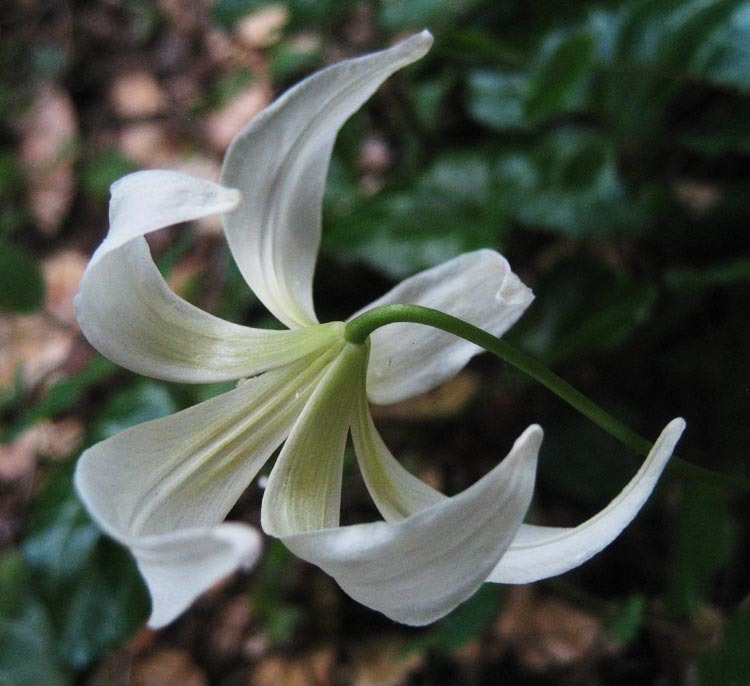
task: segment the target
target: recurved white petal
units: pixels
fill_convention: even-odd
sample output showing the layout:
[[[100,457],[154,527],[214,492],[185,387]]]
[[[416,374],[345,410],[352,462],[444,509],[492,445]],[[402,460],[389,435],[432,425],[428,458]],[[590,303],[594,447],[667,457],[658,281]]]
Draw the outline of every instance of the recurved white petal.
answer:
[[[516,442],[508,457],[486,476],[464,492],[420,511],[398,523],[379,522],[321,530],[283,537],[285,544],[299,556],[316,564],[336,579],[344,591],[360,602],[402,623],[420,625],[437,620],[474,593],[503,554],[515,535],[527,509],[533,488],[536,459],[543,432],[538,426],[531,426]]]
[[[358,395],[356,411],[356,421],[352,421],[351,432],[357,460],[367,488],[378,510],[387,522],[399,522],[413,514],[446,499],[445,495],[437,491],[413,475],[400,464],[392,454],[382,439],[375,426],[370,411],[366,392],[363,384]]]
[[[389,304],[415,304],[440,310],[469,322],[497,336],[501,336],[515,323],[533,299],[533,294],[511,270],[506,260],[496,252],[485,249],[461,255],[447,262],[406,279],[386,294],[359,312]],[[372,402],[386,404],[399,401],[431,389],[454,375],[475,355],[482,352],[481,348],[463,339],[418,324],[398,323],[379,328],[371,336],[372,345],[367,381],[368,394]]]
[[[222,183],[242,190],[243,201],[236,210],[224,216],[225,231],[236,261],[247,282],[272,313],[289,327],[306,326],[316,321],[312,300],[312,280],[320,239],[321,205],[331,150],[339,128],[374,92],[389,75],[425,55],[432,42],[431,34],[423,31],[390,49],[356,59],[346,60],[314,74],[287,92],[251,121],[232,143],[225,158],[221,177]]]
[[[108,358],[129,369],[148,376],[182,382],[210,382],[251,376],[287,363],[328,345],[337,333],[332,326],[309,328],[304,331],[267,331],[240,326],[213,316],[186,302],[170,290],[155,265],[143,236],[149,232],[179,222],[227,210],[237,204],[238,192],[177,172],[151,171],[132,174],[113,184],[110,211],[110,231],[90,262],[82,279],[75,302],[77,315],[83,331],[90,343]]]
[[[286,435],[337,348],[325,354],[311,357],[246,381],[236,389],[176,414],[127,429],[85,451],[77,465],[75,482],[79,495],[92,517],[106,533],[130,548],[146,578],[154,605],[152,622],[161,623],[176,615],[221,575],[251,559],[258,545],[254,533],[220,524],[247,485]]]
[[[489,577],[488,581],[504,583],[528,583],[560,574],[580,565],[609,545],[636,516],[652,492],[661,474],[666,466],[685,427],[685,421],[680,417],[669,423],[656,441],[643,464],[631,481],[607,507],[589,520],[574,528],[564,528],[523,525],[513,543]]]
[[[167,170],[149,170],[132,173],[118,180],[112,185],[109,209],[110,229],[105,239],[92,257],[92,264],[131,240],[161,228],[175,224],[229,211],[237,207],[241,198],[240,192],[184,173]]]
[[[285,444],[270,475],[263,499],[261,517],[262,526],[266,533],[279,537],[306,531],[337,526],[339,521],[343,455],[357,394],[364,377],[367,361],[367,346],[346,343],[315,390]]]
[[[250,526],[237,523],[224,523],[214,527],[182,530],[174,533],[121,542],[129,545],[136,558],[138,567],[147,584],[152,600],[152,613],[147,624],[153,628],[160,628],[170,623],[186,610],[198,597],[213,585],[237,569],[249,569],[255,564],[262,550],[262,540],[258,531]]]

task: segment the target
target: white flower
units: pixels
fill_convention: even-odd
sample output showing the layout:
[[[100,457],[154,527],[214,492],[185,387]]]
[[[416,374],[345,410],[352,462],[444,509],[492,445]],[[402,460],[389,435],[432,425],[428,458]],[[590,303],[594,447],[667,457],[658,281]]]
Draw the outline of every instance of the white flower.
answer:
[[[377,330],[363,346],[345,341],[343,322],[318,324],[312,302],[312,279],[320,238],[320,208],[331,148],[339,128],[389,75],[425,54],[433,40],[427,31],[385,51],[332,66],[301,82],[253,120],[229,147],[219,185],[170,171],[138,172],[113,185],[108,236],[91,259],[81,283],[76,309],[85,336],[105,356],[136,372],[166,380],[200,383],[247,378],[236,389],[174,415],[133,427],[85,451],[78,464],[75,483],[86,507],[104,531],[131,549],[154,601],[150,624],[159,627],[173,620],[213,583],[238,567],[253,565],[260,551],[259,535],[250,525],[223,522],[235,502],[277,447],[284,443],[263,495],[262,525],[298,555],[322,567],[354,598],[400,622],[423,625],[446,614],[487,580],[520,583],[564,572],[589,558],[616,537],[646,501],[683,428],[679,419],[667,427],[636,477],[601,514],[573,530],[522,525],[531,496],[541,429],[531,425],[500,464],[471,488],[450,499],[438,493],[404,470],[386,448],[371,419],[367,401],[390,403],[424,392],[458,372],[479,349],[470,343],[416,324],[395,324]],[[152,260],[143,235],[160,228],[220,212],[232,254],[249,286],[287,329],[278,331],[251,329],[218,319],[185,302],[169,290]],[[369,307],[391,303],[417,303],[453,314],[499,336],[515,322],[534,297],[496,252],[480,249],[407,279]],[[338,527],[343,453],[349,430],[367,487],[386,522]]]

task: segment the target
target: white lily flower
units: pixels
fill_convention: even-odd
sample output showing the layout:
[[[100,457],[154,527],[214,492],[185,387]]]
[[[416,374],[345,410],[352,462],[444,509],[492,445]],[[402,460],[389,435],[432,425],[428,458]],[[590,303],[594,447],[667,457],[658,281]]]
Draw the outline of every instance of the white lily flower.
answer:
[[[446,614],[487,580],[519,583],[556,574],[576,566],[611,542],[635,515],[652,490],[685,424],[677,419],[667,427],[633,481],[600,515],[572,530],[522,525],[531,497],[542,430],[529,426],[498,466],[469,489],[449,499],[405,471],[387,449],[372,423],[368,402],[391,403],[431,389],[459,371],[480,349],[474,345],[420,325],[396,324],[377,330],[366,345],[347,343],[342,322],[318,324],[312,301],[312,278],[319,245],[321,203],[332,146],[340,127],[389,75],[426,54],[433,38],[425,31],[385,51],[336,64],[302,81],[249,123],[232,144],[224,162],[220,185],[171,171],[138,171],[112,186],[109,233],[86,267],[75,306],[87,339],[108,358],[136,372],[166,380],[199,383],[247,378],[234,390],[176,414],[133,427],[86,450],[78,464],[75,480],[82,501],[104,531],[131,549],[152,595],[151,627],[164,626],[185,610],[205,589],[235,569],[252,565],[260,553],[260,536],[250,525],[223,522],[231,508],[276,448],[285,443],[269,477],[262,504],[262,526],[300,556],[324,568],[354,599],[408,624],[426,624]],[[169,290],[150,255],[144,236],[152,230],[221,212],[231,252],[249,286],[287,330],[258,330],[223,321],[187,303]],[[499,254],[480,249],[409,278],[371,305],[411,303],[443,310],[500,336],[516,321],[534,297]],[[349,432],[370,493],[386,521],[339,527],[339,516],[344,446]]]

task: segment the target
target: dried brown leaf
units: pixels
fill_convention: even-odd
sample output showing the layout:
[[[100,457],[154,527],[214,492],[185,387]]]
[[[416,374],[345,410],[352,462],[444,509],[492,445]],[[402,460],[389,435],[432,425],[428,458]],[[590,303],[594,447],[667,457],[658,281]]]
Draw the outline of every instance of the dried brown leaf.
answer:
[[[53,323],[41,315],[17,315],[0,317],[0,387],[10,387],[19,373],[24,386],[33,386],[52,372],[60,368],[67,358],[72,348],[74,333]]]
[[[335,663],[335,654],[333,648],[322,648],[316,651],[300,657],[286,658],[279,656],[269,657],[261,661],[253,671],[251,682],[253,686],[320,686],[334,683],[333,674]]]
[[[163,648],[134,663],[132,670],[129,686],[164,686],[168,685],[191,686],[208,686],[208,681],[206,675],[192,660],[190,656],[186,651],[177,649]]]
[[[421,653],[404,651],[403,641],[397,637],[387,637],[370,641],[354,656],[352,663],[352,675],[351,682],[352,686],[400,686],[407,683],[410,676],[424,664],[424,657]]]
[[[480,376],[465,370],[436,388],[419,396],[397,403],[385,406],[372,406],[373,416],[377,419],[420,419],[439,418],[451,416],[461,411],[475,395],[481,384]]]
[[[20,160],[26,176],[28,203],[31,214],[41,232],[48,236],[56,234],[72,202],[74,191],[74,178],[73,167],[76,155],[76,140],[78,129],[76,112],[69,94],[57,84],[48,82],[41,85],[34,96],[29,110],[21,123]]]
[[[0,481],[14,481],[31,473],[34,468],[36,460],[36,439],[32,432],[26,431],[10,443],[0,445]]]
[[[256,11],[249,14],[238,21],[234,28],[235,35],[238,41],[247,48],[254,49],[266,48],[277,43],[281,39],[284,26],[288,23],[290,16],[288,8],[282,4],[269,4]]]
[[[604,652],[610,653],[617,648],[607,640],[599,618],[559,598],[542,597],[530,586],[517,586],[510,590],[505,606],[498,618],[495,627],[496,634],[504,643],[509,644],[520,661],[531,670],[540,671],[575,663]]]
[[[119,132],[119,146],[124,156],[144,167],[157,167],[170,168],[174,160],[181,155],[181,146],[163,122],[141,122],[127,125]]]
[[[223,153],[237,134],[250,120],[270,103],[272,96],[271,88],[266,82],[258,81],[238,93],[223,107],[207,116],[204,123],[206,138],[214,149],[218,152]]]
[[[72,303],[87,260],[79,251],[66,250],[52,255],[43,262],[42,267],[46,285],[45,304],[45,314],[17,315],[0,315],[0,387],[9,387],[13,382],[19,369],[21,370],[23,383],[28,386],[34,385],[45,376],[59,368],[67,358],[73,346],[78,330]]]
[[[116,77],[112,83],[109,93],[109,99],[116,114],[124,118],[136,118],[153,116],[165,112],[168,104],[166,96],[155,76],[147,71],[139,70],[125,73]]]
[[[700,181],[686,179],[677,183],[674,188],[675,195],[680,202],[696,214],[703,214],[713,209],[722,198],[723,193],[721,188],[716,185]]]
[[[47,420],[33,426],[22,432],[16,439],[9,443],[0,445],[0,480],[11,481],[27,476],[34,469],[37,456],[59,459],[69,456],[80,443],[83,437],[83,425],[77,418],[71,417],[56,421]]]
[[[231,598],[222,606],[210,631],[208,640],[210,653],[215,658],[220,660],[235,655],[240,654],[247,639],[251,618],[250,606],[247,597],[243,594]]]
[[[73,300],[78,290],[78,286],[88,261],[87,256],[81,252],[73,249],[57,251],[43,261],[42,268],[46,286],[45,299],[45,310],[59,320],[73,327],[78,328],[73,305]]]

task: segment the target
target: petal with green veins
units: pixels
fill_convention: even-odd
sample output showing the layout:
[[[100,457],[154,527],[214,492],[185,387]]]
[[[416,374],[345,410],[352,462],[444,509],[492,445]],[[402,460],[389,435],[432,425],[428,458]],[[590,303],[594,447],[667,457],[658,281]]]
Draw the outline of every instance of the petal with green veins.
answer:
[[[309,328],[304,331],[272,331],[248,328],[222,320],[191,305],[170,290],[154,263],[143,235],[149,232],[182,221],[220,212],[236,204],[236,192],[197,178],[174,172],[153,171],[133,173],[113,185],[110,232],[90,262],[82,279],[76,299],[77,316],[83,331],[90,343],[109,359],[138,373],[167,380],[198,383],[238,379],[284,365],[330,344],[337,332],[335,326]]]
[[[412,625],[423,625],[439,619],[475,592],[511,543],[527,510],[533,490],[536,462],[543,431],[537,426],[531,426],[516,442],[508,457],[478,482],[458,495],[442,500],[397,523],[378,522],[316,531],[283,537],[284,543],[297,555],[319,566],[336,580],[345,592],[361,603],[383,613],[393,620]]]
[[[520,317],[533,299],[533,294],[511,270],[505,258],[491,250],[484,249],[462,255],[404,280],[386,294],[366,307],[357,314],[381,305],[396,304],[412,304],[433,308],[460,318],[497,336],[504,334]],[[372,346],[367,382],[368,394],[372,402],[380,404],[393,403],[427,391],[455,375],[475,355],[484,350],[463,339],[418,324],[398,323],[382,327],[371,335]]]
[[[178,413],[133,427],[87,449],[77,463],[75,485],[89,513],[105,532],[131,549],[146,579],[154,604],[154,622],[180,613],[206,587],[196,579],[213,579],[233,561],[233,568],[244,565],[258,545],[254,534],[235,529],[232,536],[221,522],[269,456],[286,437],[303,406],[339,349],[334,345],[326,354],[316,355],[246,381],[236,389]],[[161,580],[181,574],[185,577],[184,588],[164,588]],[[162,598],[171,599],[162,607]]]
[[[347,343],[329,368],[312,395],[285,444],[269,478],[263,500],[261,520],[264,531],[278,537],[316,529],[338,526],[344,450],[356,395],[363,379],[367,361],[368,346]]]
[[[684,419],[676,418],[667,425],[653,446],[642,466],[617,497],[595,516],[578,526],[569,528],[522,524],[509,549],[489,576],[487,581],[503,583],[527,583],[561,574],[582,564],[609,545],[635,517],[650,496],[661,474],[665,468],[685,427]],[[368,408],[360,403],[359,409],[360,417],[359,427],[352,432],[358,459],[369,492],[379,511],[387,521],[397,522],[446,497],[411,474],[394,458],[377,433],[371,419],[366,423],[361,419]]]
[[[306,326],[317,321],[312,300],[312,279],[320,241],[322,200],[332,147],[340,127],[377,89],[391,74],[423,56],[432,44],[432,36],[424,31],[387,50],[336,64],[312,75],[288,91],[251,121],[232,143],[225,158],[221,176],[222,184],[242,190],[243,200],[237,209],[224,215],[224,225],[230,247],[241,272],[257,296],[278,319],[291,328]]]
[[[359,466],[368,491],[380,513],[387,522],[398,522],[419,511],[444,500],[445,496],[432,488],[406,470],[394,457],[382,439],[375,426],[371,415],[365,390],[363,384],[357,397],[356,418],[351,427],[352,438]]]

